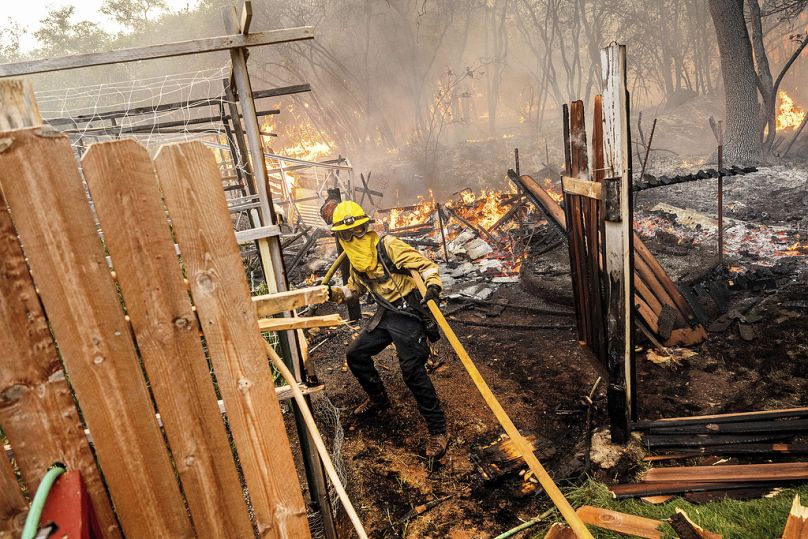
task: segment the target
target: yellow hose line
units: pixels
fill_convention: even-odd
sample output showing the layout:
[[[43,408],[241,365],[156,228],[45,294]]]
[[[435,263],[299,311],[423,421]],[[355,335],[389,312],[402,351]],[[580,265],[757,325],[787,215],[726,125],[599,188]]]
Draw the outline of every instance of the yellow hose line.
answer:
[[[321,285],[326,285],[330,280],[340,265],[345,259],[347,256],[347,254],[344,250],[337,258],[324,276],[321,281]]]
[[[588,530],[535,455],[526,439],[522,436],[494,395],[434,301],[430,300],[428,306],[431,312],[443,331],[481,395],[532,471],[535,475],[546,492],[579,539],[593,539]],[[420,275],[412,269],[411,274],[418,288],[422,295],[426,294],[426,288]]]
[[[334,487],[347,515],[352,523],[357,534],[360,539],[368,539],[367,534],[340,480],[321,435],[302,392],[292,374],[268,342],[264,341],[265,350],[273,365],[280,373],[291,389],[316,448],[326,472]],[[324,511],[329,509],[323,507]]]

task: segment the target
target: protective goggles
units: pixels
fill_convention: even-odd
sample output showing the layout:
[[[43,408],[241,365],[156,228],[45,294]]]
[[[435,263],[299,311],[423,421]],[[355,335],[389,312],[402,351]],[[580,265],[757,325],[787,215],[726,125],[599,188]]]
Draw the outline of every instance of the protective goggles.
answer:
[[[336,231],[335,233],[338,238],[343,241],[348,242],[352,241],[355,238],[361,238],[366,235],[369,230],[369,223],[367,222],[345,230]]]

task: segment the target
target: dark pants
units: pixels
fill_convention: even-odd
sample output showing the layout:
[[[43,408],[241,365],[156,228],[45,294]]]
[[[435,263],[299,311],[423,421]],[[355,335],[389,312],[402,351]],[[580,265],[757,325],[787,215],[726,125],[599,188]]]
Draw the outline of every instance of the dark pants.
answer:
[[[381,351],[392,342],[395,346],[399,358],[403,379],[415,398],[419,411],[425,420],[430,434],[442,434],[446,432],[445,417],[434,388],[426,372],[425,363],[429,355],[429,348],[422,322],[407,316],[385,310],[381,320],[373,330],[363,329],[347,350],[348,367],[373,401],[382,402],[386,399],[386,393],[378,372],[373,363],[373,356]]]

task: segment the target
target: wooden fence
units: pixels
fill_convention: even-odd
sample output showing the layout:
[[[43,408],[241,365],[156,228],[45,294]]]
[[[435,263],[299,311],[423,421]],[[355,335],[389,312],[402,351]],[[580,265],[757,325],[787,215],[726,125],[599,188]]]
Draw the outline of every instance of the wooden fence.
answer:
[[[0,423],[13,453],[19,478],[4,455],[0,460],[0,534],[17,535],[27,505],[20,489],[33,493],[48,466],[57,460],[81,472],[103,531],[107,537],[249,537],[256,532],[267,537],[309,537],[306,509],[268,363],[213,154],[198,142],[163,146],[154,160],[136,142],[124,140],[92,145],[81,161],[81,175],[67,138],[41,126],[0,132],[0,368]],[[224,422],[217,399],[225,404]]]

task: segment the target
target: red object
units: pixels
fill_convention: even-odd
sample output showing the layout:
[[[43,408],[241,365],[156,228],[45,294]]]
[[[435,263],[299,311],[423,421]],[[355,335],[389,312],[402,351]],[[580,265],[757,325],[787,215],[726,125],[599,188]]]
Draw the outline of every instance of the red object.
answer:
[[[53,537],[61,539],[88,539],[95,538],[102,539],[102,535],[86,488],[79,471],[75,470],[64,473],[58,478],[50,492],[42,512],[40,522],[44,524],[51,522],[55,523],[57,527]]]

